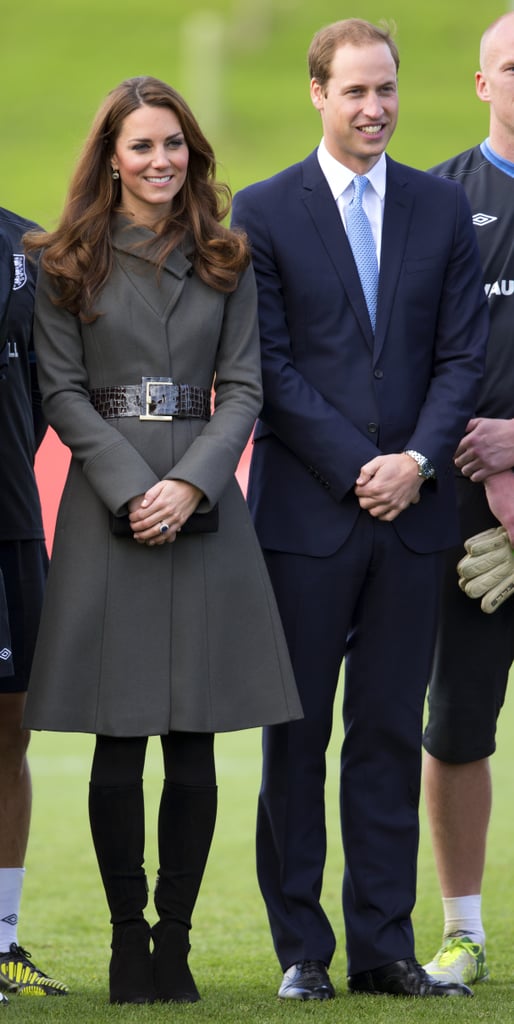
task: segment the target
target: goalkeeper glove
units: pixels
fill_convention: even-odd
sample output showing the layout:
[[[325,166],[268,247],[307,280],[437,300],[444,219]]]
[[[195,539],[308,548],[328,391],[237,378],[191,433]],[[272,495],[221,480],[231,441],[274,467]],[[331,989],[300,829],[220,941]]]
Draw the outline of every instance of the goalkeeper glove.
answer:
[[[465,541],[466,556],[460,560],[457,566],[459,577],[459,586],[470,598],[482,598],[481,607],[484,612],[489,614],[495,611],[514,591],[514,553],[506,530],[501,525],[473,536]]]

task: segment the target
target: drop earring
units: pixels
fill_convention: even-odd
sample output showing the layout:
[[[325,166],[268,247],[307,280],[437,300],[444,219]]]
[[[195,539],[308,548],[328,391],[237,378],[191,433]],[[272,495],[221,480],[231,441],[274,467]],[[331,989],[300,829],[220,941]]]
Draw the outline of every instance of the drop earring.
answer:
[[[117,180],[121,177],[120,176],[119,171],[115,168],[113,168],[112,171],[112,179],[116,181]]]

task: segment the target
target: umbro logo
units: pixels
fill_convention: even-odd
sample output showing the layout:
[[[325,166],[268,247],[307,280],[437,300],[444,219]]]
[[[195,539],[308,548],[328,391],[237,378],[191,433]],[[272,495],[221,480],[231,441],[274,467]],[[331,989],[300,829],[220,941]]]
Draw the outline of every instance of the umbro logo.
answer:
[[[16,925],[18,921],[18,918],[16,914],[12,914],[2,919],[2,923],[5,923],[12,926]]]
[[[473,224],[476,226],[484,226],[493,222],[499,219],[495,216],[489,215],[482,213],[478,213],[473,215]]]
[[[6,661],[11,657],[12,653],[12,652],[9,648],[5,647],[0,651],[0,659]]]

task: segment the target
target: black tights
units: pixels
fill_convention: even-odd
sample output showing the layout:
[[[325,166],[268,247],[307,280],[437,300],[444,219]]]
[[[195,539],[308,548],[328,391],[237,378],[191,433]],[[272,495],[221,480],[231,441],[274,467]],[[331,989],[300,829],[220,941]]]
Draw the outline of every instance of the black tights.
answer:
[[[161,738],[165,777],[160,798],[157,829],[159,860],[158,878],[154,896],[160,930],[166,930],[173,921],[174,931],[181,930],[183,946],[188,948],[187,934],[210,848],[216,818],[217,796],[214,756],[214,738],[213,734],[171,732]],[[98,736],[93,760],[89,798],[89,811],[92,836],[114,928],[142,922],[148,899],[148,885],[144,868],[145,818],[143,774],[148,738],[118,738]],[[169,990],[161,984],[162,992]]]
[[[165,781],[181,786],[208,787],[216,785],[216,777],[214,757],[214,735],[210,733],[197,733],[172,731],[160,737],[162,746]],[[125,786],[140,782],[143,774],[148,738],[144,737],[125,738],[97,735],[91,773],[91,782],[97,786]]]

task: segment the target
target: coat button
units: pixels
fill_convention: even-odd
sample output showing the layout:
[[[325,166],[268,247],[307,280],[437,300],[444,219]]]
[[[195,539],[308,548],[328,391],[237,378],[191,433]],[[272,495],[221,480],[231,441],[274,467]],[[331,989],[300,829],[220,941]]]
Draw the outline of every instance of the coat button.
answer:
[[[378,430],[378,425],[375,423],[372,422],[368,423],[368,431],[371,433],[376,433]]]
[[[382,379],[383,377],[383,371],[377,368],[377,369],[374,370],[374,377],[377,379]]]

